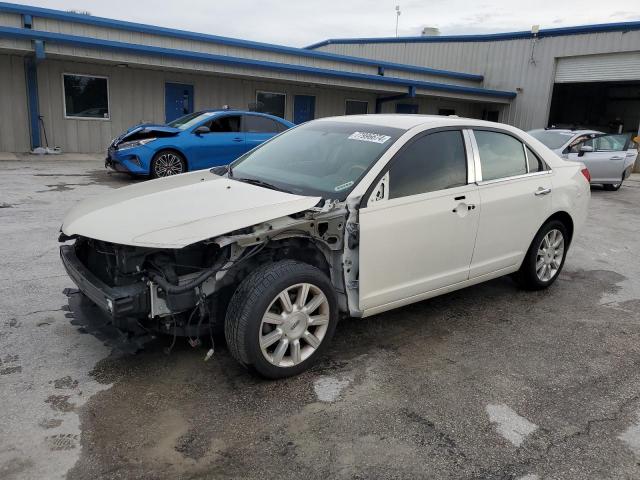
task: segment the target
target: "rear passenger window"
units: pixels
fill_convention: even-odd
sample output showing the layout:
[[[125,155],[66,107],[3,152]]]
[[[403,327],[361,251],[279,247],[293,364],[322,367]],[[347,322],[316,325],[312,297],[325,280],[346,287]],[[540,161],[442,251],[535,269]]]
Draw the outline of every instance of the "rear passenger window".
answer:
[[[528,147],[526,147],[527,155],[528,168],[529,172],[534,172],[545,171],[546,167],[544,163],[537,154],[536,154]]]
[[[246,115],[244,118],[244,131],[248,133],[273,133],[283,131],[279,128],[279,124],[272,120],[268,118],[254,115]]]
[[[424,136],[412,142],[393,159],[389,173],[389,198],[397,198],[460,186],[467,184],[467,168],[466,157],[462,133],[458,131],[443,131]]]
[[[479,150],[480,160],[483,180],[492,180],[519,175],[527,173],[527,163],[524,152],[523,144],[515,138],[503,133],[488,131],[474,131],[474,133]]]

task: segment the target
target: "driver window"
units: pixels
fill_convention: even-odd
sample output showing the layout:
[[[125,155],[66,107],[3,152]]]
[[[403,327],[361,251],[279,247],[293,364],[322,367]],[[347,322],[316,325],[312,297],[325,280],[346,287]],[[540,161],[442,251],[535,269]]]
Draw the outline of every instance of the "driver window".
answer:
[[[570,152],[568,153],[579,153],[582,146],[588,146],[593,148],[593,138],[583,137],[579,137],[570,147]]]
[[[391,199],[414,195],[466,185],[467,181],[467,162],[462,132],[457,130],[432,133],[421,137],[413,141],[397,154],[391,162],[391,166],[388,173],[388,198]]]
[[[219,117],[209,122],[209,128],[212,133],[219,133],[240,132],[240,116],[227,115],[227,116]]]

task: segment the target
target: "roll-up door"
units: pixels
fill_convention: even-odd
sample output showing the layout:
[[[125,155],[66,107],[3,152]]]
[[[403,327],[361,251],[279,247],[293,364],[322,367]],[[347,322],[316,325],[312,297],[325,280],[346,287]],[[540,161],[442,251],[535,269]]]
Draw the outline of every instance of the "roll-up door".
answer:
[[[556,83],[574,83],[608,81],[636,81],[640,80],[640,51],[636,52],[614,53],[559,58],[557,64],[555,80]]]

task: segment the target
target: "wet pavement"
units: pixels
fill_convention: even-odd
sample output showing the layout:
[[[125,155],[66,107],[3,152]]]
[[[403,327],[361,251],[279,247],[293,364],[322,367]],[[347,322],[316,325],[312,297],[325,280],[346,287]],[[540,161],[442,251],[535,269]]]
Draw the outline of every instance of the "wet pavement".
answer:
[[[181,341],[168,357],[162,349],[171,339],[162,339],[136,356],[115,355],[92,336],[81,333],[65,318],[63,288],[71,286],[58,260],[57,231],[64,214],[76,201],[132,182],[126,175],[107,175],[97,162],[22,161],[0,163],[0,251],[0,402],[0,478],[139,479],[207,478],[356,479],[382,478],[521,479],[640,479],[640,179],[628,181],[617,193],[593,188],[591,214],[585,231],[572,245],[562,276],[548,292],[522,292],[507,277],[367,319],[341,321],[328,355],[306,374],[282,381],[264,381],[248,375],[220,345],[211,361],[204,363],[206,348],[193,349]]]

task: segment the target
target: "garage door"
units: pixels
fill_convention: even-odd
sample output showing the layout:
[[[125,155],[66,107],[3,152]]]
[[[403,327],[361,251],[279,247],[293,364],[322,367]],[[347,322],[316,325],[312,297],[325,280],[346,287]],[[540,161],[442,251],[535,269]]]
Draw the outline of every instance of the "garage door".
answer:
[[[607,81],[636,81],[640,80],[640,52],[628,52],[624,53],[593,55],[559,58],[557,64],[555,82],[562,83]]]

